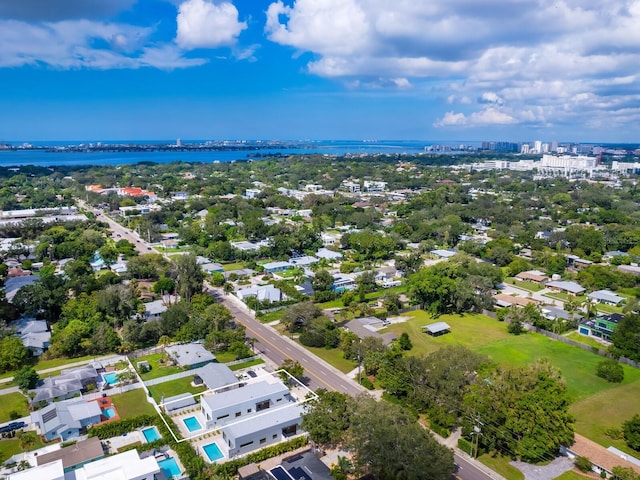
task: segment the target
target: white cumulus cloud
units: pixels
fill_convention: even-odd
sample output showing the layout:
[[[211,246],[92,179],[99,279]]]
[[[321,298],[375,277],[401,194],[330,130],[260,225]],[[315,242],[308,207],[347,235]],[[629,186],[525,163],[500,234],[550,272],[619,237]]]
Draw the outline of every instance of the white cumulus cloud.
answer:
[[[176,43],[181,47],[186,49],[201,48],[214,48],[234,44],[241,32],[247,28],[246,22],[240,22],[238,9],[231,3],[227,2],[216,3],[206,0],[187,0],[180,5],[177,20],[177,30]]]

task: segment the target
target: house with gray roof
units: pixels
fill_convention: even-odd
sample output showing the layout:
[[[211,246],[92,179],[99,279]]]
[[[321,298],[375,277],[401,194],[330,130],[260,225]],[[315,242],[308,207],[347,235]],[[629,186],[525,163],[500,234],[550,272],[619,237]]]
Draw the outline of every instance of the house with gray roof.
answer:
[[[542,317],[554,321],[558,320],[573,321],[579,322],[583,319],[583,315],[576,312],[569,312],[563,309],[555,307],[549,306],[545,306],[540,309]]]
[[[319,258],[323,258],[329,260],[329,261],[342,259],[343,255],[342,253],[327,249],[328,248],[322,247],[316,252],[315,256]]]
[[[36,320],[33,318],[22,318],[11,324],[11,326],[14,330],[15,334],[21,339],[25,347],[35,356],[41,355],[49,346],[51,337],[51,333],[48,328],[46,321],[42,320]]]
[[[578,295],[586,290],[582,286],[575,282],[569,281],[551,281],[546,283],[546,287],[558,291],[563,291],[570,295]]]
[[[64,472],[73,470],[75,468],[80,467],[86,463],[97,460],[105,456],[104,450],[101,442],[98,437],[90,437],[76,443],[45,454],[41,454],[36,457],[36,461],[38,466],[47,464],[61,459]]]
[[[187,369],[193,369],[201,367],[207,364],[207,363],[215,361],[215,356],[210,351],[206,350],[202,344],[198,343],[187,343],[189,344],[173,345],[164,348],[167,353],[178,365]]]
[[[289,262],[281,261],[277,261],[275,262],[271,262],[263,264],[264,271],[268,273],[275,273],[287,270],[294,267]]]
[[[98,403],[94,401],[88,402],[83,399],[57,402],[31,414],[30,419],[37,427],[41,435],[45,437],[46,441],[51,441],[59,438],[62,441],[79,436],[89,426],[100,423],[102,412]]]
[[[164,295],[161,299],[149,302],[144,304],[145,308],[144,319],[147,320],[159,319],[161,314],[167,311],[169,306],[175,304],[180,300],[180,296],[170,295]]]
[[[12,277],[5,279],[4,285],[5,295],[8,302],[12,302],[14,297],[20,289],[26,286],[34,284],[40,277],[36,275],[30,275],[26,276],[20,276]]]
[[[41,402],[51,402],[55,400],[62,400],[67,399],[82,393],[88,385],[96,385],[98,381],[99,375],[92,365],[63,370],[59,375],[43,378],[37,388],[32,391],[33,395],[32,402],[34,404]]]
[[[626,299],[620,296],[609,290],[599,290],[588,294],[587,297],[594,302],[598,303],[611,305],[616,306],[626,301]]]
[[[197,376],[208,389],[215,390],[234,385],[237,386],[238,380],[236,376],[232,370],[224,364],[215,362],[211,362],[195,370],[194,383],[197,383]]]
[[[237,290],[236,295],[239,299],[244,301],[248,298],[255,298],[261,301],[276,302],[281,301],[283,297],[282,291],[270,284],[262,286],[253,286],[248,288]]]
[[[353,319],[345,325],[346,329],[356,334],[360,338],[371,337],[380,338],[386,346],[398,337],[392,332],[381,334],[377,331],[385,327],[384,323],[381,319],[374,317],[363,317],[361,318]]]

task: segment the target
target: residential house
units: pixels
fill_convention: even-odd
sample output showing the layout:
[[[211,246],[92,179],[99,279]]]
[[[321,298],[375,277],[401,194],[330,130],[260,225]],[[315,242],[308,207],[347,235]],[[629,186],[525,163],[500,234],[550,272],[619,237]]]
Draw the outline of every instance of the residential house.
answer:
[[[97,385],[99,376],[95,367],[90,365],[69,369],[64,369],[59,375],[43,378],[37,388],[32,391],[33,393],[32,403],[36,404],[40,402],[50,402],[56,400],[60,400],[67,399],[80,394],[90,385]]]
[[[547,287],[555,291],[561,291],[573,296],[578,295],[584,292],[586,290],[582,286],[575,282],[569,281],[551,281],[546,283]]]
[[[222,436],[224,441],[223,446],[228,457],[232,457],[288,439],[301,433],[301,428],[303,408],[294,403],[290,403],[285,407],[273,409],[221,428]]]
[[[190,393],[184,393],[165,398],[163,395],[160,403],[166,412],[171,414],[175,412],[190,408],[199,403],[194,396]]]
[[[206,421],[206,428],[218,427],[237,422],[245,417],[255,417],[257,413],[267,409],[281,407],[292,401],[288,388],[280,381],[270,382],[264,381],[250,383],[243,387],[222,392],[211,395],[204,395],[201,399],[201,411]]]
[[[84,440],[81,440],[72,445],[66,446],[48,453],[40,454],[35,458],[38,466],[61,460],[64,471],[67,472],[80,467],[87,463],[103,458],[105,454],[101,441],[98,437],[90,437]]]
[[[328,249],[323,247],[324,248],[321,248],[316,252],[315,256],[322,259],[323,258],[329,260],[329,261],[340,260],[342,259],[343,255],[342,253],[331,250]]]
[[[325,247],[339,245],[340,241],[342,237],[342,234],[338,233],[326,232],[321,232],[321,239]]]
[[[592,302],[615,306],[619,305],[625,302],[626,300],[625,298],[620,296],[609,290],[598,290],[586,295]]]
[[[205,273],[210,274],[217,272],[221,273],[225,271],[222,264],[214,262],[208,262],[210,263],[205,263],[200,265],[201,268]]]
[[[200,385],[204,384],[208,389],[215,390],[219,390],[228,387],[234,387],[238,385],[238,379],[232,370],[224,364],[221,363],[211,362],[197,369],[194,376],[194,384]]]
[[[514,278],[520,281],[525,281],[532,282],[538,284],[542,284],[549,280],[549,277],[545,273],[538,270],[531,270],[527,271],[521,272],[514,276]]]
[[[193,369],[201,367],[207,364],[207,363],[215,361],[215,357],[212,353],[205,349],[203,345],[199,343],[186,343],[188,344],[173,345],[165,347],[165,350],[170,357],[180,366],[187,369]]]
[[[48,464],[24,470],[8,475],[7,480],[65,480],[65,475],[62,460],[58,460]]]
[[[379,330],[385,327],[385,323],[381,319],[374,317],[363,317],[361,318],[357,318],[352,320],[345,325],[346,329],[356,334],[360,338],[371,337],[380,338],[386,346],[387,345],[397,338],[395,334],[390,332],[383,334],[378,333]]]
[[[565,255],[567,261],[566,266],[567,269],[576,270],[587,267],[593,264],[593,261],[587,260],[574,255]]]
[[[290,258],[288,263],[293,267],[308,267],[311,265],[319,262],[319,259],[313,256],[305,255]]]
[[[615,313],[611,314],[605,314],[599,315],[594,319],[581,321],[578,326],[578,332],[583,335],[596,337],[607,341],[611,341],[611,336],[617,327],[618,323],[625,317],[622,314]]]
[[[49,346],[51,337],[51,333],[48,328],[46,321],[42,320],[36,320],[33,318],[23,318],[11,324],[11,326],[14,330],[16,335],[21,338],[23,345],[35,356],[40,356]]]
[[[452,250],[437,249],[430,251],[431,254],[443,259],[447,259],[457,254],[457,252]]]
[[[570,322],[579,322],[583,319],[583,315],[576,312],[570,312],[560,308],[549,306],[545,306],[541,308],[541,315],[545,318],[552,321],[562,320]]]
[[[356,288],[356,279],[358,275],[354,273],[348,274],[339,273],[332,276],[334,280],[333,282],[332,289],[337,292],[342,292],[348,290],[352,290]]]
[[[506,308],[513,306],[518,306],[523,307],[531,303],[536,305],[540,302],[532,298],[531,298],[500,293],[493,296],[497,307]]]
[[[178,302],[180,298],[179,296],[171,295],[165,295],[160,299],[143,304],[145,308],[144,317],[145,320],[155,320],[160,318],[161,314],[167,311],[168,307]]]
[[[401,285],[397,269],[393,266],[384,266],[379,269],[376,273],[375,279],[376,283],[384,288],[388,288]]]
[[[274,273],[284,271],[294,267],[288,262],[282,261],[277,261],[275,262],[271,262],[263,264],[264,271],[268,273]]]
[[[613,472],[613,468],[618,467],[628,468],[634,472],[636,476],[640,474],[640,464],[632,457],[616,449],[612,450],[604,447],[576,433],[574,436],[574,442],[570,447],[563,446],[560,451],[563,455],[567,455],[570,459],[574,459],[579,456],[588,459],[592,464],[592,470],[601,475],[603,471],[606,476],[605,478],[614,478]]]
[[[73,478],[68,478],[65,480],[103,480],[107,479],[122,480],[154,480],[166,477],[154,456],[148,456],[141,459],[137,450],[134,449],[111,456],[86,464],[81,468],[72,472],[76,476]]]
[[[52,403],[40,410],[30,413],[31,420],[37,427],[40,434],[48,441],[52,441],[59,438],[62,441],[79,436],[90,426],[101,422],[102,411],[97,402],[93,401],[88,402],[83,399],[77,400],[74,399]]]
[[[36,275],[31,275],[27,276],[20,276],[8,278],[4,280],[4,286],[5,296],[8,302],[12,302],[14,297],[20,289],[26,286],[34,284],[40,277]]]
[[[262,286],[254,286],[236,291],[236,295],[240,300],[244,301],[248,298],[255,298],[260,301],[273,302],[277,302],[283,299],[282,291],[270,284]]]

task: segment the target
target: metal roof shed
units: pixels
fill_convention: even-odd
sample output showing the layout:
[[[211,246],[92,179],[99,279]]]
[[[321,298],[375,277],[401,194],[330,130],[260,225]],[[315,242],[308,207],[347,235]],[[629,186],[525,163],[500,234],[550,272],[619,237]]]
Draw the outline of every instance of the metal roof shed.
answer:
[[[430,335],[434,336],[438,336],[450,332],[451,328],[446,322],[437,322],[432,324],[428,325],[422,327],[423,331],[424,331]]]

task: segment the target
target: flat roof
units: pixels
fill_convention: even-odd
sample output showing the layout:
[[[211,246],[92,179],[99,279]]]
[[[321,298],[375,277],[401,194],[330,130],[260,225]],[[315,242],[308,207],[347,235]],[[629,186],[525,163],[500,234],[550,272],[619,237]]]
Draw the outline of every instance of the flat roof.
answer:
[[[295,403],[291,403],[285,406],[277,408],[270,408],[254,415],[244,417],[244,419],[226,426],[222,427],[222,430],[227,432],[227,435],[235,439],[243,437],[247,435],[259,432],[271,427],[277,427],[291,422],[300,419],[304,409]]]
[[[64,469],[62,460],[56,460],[56,461],[8,475],[7,480],[59,480],[64,479]]]
[[[201,402],[205,402],[209,408],[213,411],[233,405],[246,403],[247,401],[268,398],[278,393],[285,394],[289,393],[288,389],[282,382],[278,381],[274,383],[270,383],[262,380],[261,382],[251,383],[243,387],[222,392],[211,395],[205,395],[201,398]]]

